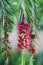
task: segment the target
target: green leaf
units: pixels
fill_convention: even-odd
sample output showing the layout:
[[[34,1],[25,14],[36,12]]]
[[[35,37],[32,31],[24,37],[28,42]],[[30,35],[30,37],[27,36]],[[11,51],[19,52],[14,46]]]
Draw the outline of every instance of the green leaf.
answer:
[[[9,59],[8,57],[5,61],[4,65],[9,65]]]
[[[2,64],[3,62],[3,65],[5,61],[4,56],[5,52],[2,52],[0,55],[0,64]]]

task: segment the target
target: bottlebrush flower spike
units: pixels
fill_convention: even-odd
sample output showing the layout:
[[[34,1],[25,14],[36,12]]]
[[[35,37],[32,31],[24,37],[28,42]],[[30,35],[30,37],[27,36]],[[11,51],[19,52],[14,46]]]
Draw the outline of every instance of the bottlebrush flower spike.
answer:
[[[31,43],[30,46],[29,50],[33,56],[34,55],[36,54],[36,47],[35,43]]]
[[[36,36],[35,35],[34,33],[33,35],[33,30],[31,33],[31,27],[29,23],[25,22],[24,21],[24,17],[22,17],[22,19],[18,24],[17,29],[18,27],[18,45],[19,49],[24,49],[24,48],[29,50],[29,53],[30,51],[32,55],[35,55],[36,51],[36,46],[33,45],[35,44],[37,43],[35,42],[34,40]],[[34,42],[34,44],[32,43]],[[31,47],[31,45],[32,45],[32,46]]]
[[[19,22],[17,27],[18,29],[19,34],[18,32],[19,36],[17,37],[19,38],[18,43],[19,41],[18,46],[18,47],[24,49],[24,48],[28,48],[29,46],[30,41],[29,43],[30,38],[28,32],[28,31],[30,27],[30,25],[26,22],[24,22],[24,18],[22,18],[21,22]]]

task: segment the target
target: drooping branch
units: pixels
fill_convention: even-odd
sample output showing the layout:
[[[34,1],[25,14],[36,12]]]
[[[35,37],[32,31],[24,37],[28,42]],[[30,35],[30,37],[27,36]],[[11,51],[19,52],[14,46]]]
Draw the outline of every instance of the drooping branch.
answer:
[[[3,41],[4,46],[3,51],[7,51],[5,53],[5,57],[6,59],[9,55],[11,50],[11,47],[9,45],[10,41],[9,43],[9,32],[10,32],[7,28],[7,27],[9,24],[10,23],[6,20],[5,19],[4,30],[4,37],[2,41]]]

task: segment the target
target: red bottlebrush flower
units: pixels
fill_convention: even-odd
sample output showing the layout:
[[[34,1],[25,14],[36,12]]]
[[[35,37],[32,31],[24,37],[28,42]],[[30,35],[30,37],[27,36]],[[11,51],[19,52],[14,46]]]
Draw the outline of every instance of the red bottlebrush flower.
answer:
[[[19,42],[21,42],[20,38],[18,41]]]
[[[19,43],[23,45],[23,41],[22,40],[18,40]]]
[[[30,52],[32,52],[32,54],[35,54],[36,50],[36,48],[35,50],[32,46],[30,50],[30,44],[32,43],[32,39],[36,38],[35,37],[35,34],[32,34],[32,32],[30,32],[31,27],[29,26],[31,25],[26,22],[24,22],[24,17],[20,20],[22,21],[18,23],[18,31],[20,35],[18,36],[19,38],[18,43],[19,41],[18,47],[22,49],[27,48],[29,48]]]
[[[26,44],[28,42],[26,38],[25,41]]]
[[[25,36],[29,36],[30,38],[30,34],[27,30],[25,33]]]
[[[28,41],[32,39],[30,38],[29,34],[25,34],[26,41],[27,39]]]
[[[30,29],[30,24],[26,23],[25,26],[26,30]]]
[[[19,48],[24,49],[25,48],[29,48],[29,44],[27,44],[27,43],[22,45],[20,42],[18,45]]]
[[[31,54],[34,55],[36,54],[36,47],[31,47],[30,45],[29,50],[29,52],[33,53]]]
[[[26,43],[24,46],[25,48],[29,48],[29,44]]]
[[[22,42],[23,40],[21,36],[20,35],[19,38]]]
[[[20,44],[17,45],[19,46],[17,47],[22,48],[22,45]]]
[[[26,37],[26,38],[29,42],[31,40],[30,37]]]
[[[17,26],[20,34],[24,29],[24,26],[23,26],[20,24],[17,25],[19,26]]]
[[[35,47],[32,51],[32,54],[35,55],[36,53],[36,49]]]
[[[18,24],[18,30],[21,29],[25,29],[23,28],[25,27],[20,24]]]
[[[35,34],[30,33],[31,40],[32,39],[36,38],[35,37]]]

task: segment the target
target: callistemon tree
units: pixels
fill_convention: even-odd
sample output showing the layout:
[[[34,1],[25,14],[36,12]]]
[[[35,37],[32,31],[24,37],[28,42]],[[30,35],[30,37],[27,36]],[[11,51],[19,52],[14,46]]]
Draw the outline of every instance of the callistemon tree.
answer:
[[[36,53],[37,51],[36,47],[37,49],[37,42],[35,38],[37,37],[36,29],[36,25],[38,29],[39,27],[39,17],[40,19],[39,15],[38,8],[39,1],[35,0],[28,0],[30,1],[26,0],[0,0],[0,65],[33,65],[33,57]],[[18,34],[17,32],[18,36],[17,50],[15,53],[14,50],[12,54],[11,51],[12,53],[12,47],[10,46],[9,35],[13,30],[15,25],[16,29],[17,27]],[[4,36],[2,35],[4,34]],[[3,39],[2,37],[3,36]]]

